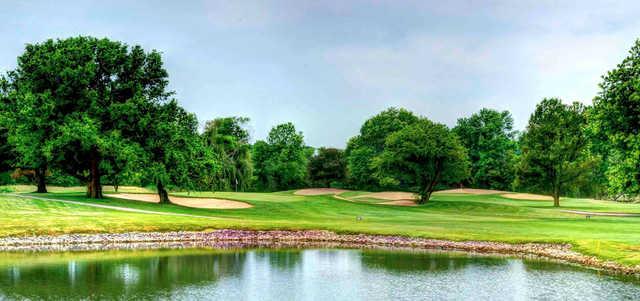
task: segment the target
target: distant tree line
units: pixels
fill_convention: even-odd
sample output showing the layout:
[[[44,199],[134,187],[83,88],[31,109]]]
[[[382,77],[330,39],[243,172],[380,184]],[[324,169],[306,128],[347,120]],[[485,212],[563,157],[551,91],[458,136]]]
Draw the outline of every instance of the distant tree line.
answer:
[[[640,192],[640,41],[636,42],[623,62],[605,75],[591,106],[575,103],[567,104],[556,98],[545,98],[536,107],[523,132],[514,131],[511,113],[486,108],[459,120],[452,129],[401,108],[389,108],[365,121],[357,135],[348,140],[345,150],[323,147],[315,149],[305,144],[304,137],[291,122],[274,126],[265,140],[252,143],[247,126],[249,118],[236,116],[216,118],[206,122],[201,131],[197,117],[180,106],[168,88],[168,75],[159,52],[106,39],[75,37],[27,45],[15,68],[0,78],[0,183],[33,182],[39,192],[47,192],[47,184],[66,185],[86,185],[88,198],[101,198],[103,184],[153,186],[164,203],[169,202],[168,190],[275,191],[312,187],[334,187],[364,190],[403,190],[419,193],[421,203],[427,202],[435,190],[451,187],[465,187],[545,193],[552,195],[558,207],[560,196],[591,197],[625,200],[637,199]]]

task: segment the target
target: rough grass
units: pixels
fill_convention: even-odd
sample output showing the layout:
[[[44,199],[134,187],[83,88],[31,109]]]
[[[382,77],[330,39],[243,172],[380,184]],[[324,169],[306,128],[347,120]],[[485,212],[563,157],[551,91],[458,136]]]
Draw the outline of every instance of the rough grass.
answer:
[[[49,193],[46,197],[105,204],[149,210],[213,216],[218,219],[197,219],[186,217],[131,213],[35,200],[30,200],[0,195],[0,236],[46,234],[142,231],[201,230],[224,228],[265,229],[323,229],[344,233],[362,233],[404,235],[453,240],[480,240],[516,243],[529,242],[571,242],[577,251],[630,265],[640,264],[640,218],[604,217],[594,217],[587,219],[583,216],[560,212],[564,209],[607,212],[640,212],[640,204],[627,204],[581,199],[562,199],[560,209],[552,208],[552,202],[507,199],[496,195],[434,195],[428,204],[416,207],[403,207],[351,202],[337,199],[332,196],[297,196],[290,192],[272,193],[247,193],[217,192],[179,193],[175,195],[222,198],[244,201],[255,206],[244,210],[222,210],[189,208],[173,205],[163,205],[107,198],[102,200],[88,200],[82,194],[69,189],[62,192]]]

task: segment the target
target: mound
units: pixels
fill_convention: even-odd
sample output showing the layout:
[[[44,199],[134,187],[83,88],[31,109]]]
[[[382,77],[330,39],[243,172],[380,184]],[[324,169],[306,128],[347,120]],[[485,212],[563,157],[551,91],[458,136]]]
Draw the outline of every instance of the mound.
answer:
[[[324,195],[337,194],[342,193],[347,191],[349,190],[330,188],[311,188],[309,189],[304,189],[298,190],[293,194],[298,195],[309,196],[320,195]]]
[[[553,201],[553,197],[549,196],[543,195],[524,193],[507,193],[501,195],[502,197],[511,199],[522,200],[528,200],[547,201]]]
[[[254,206],[247,203],[236,201],[211,198],[193,198],[169,196],[172,203],[188,207],[212,209],[237,209],[250,208]],[[120,194],[108,194],[109,197],[131,200],[155,203],[159,203],[159,196],[156,194],[132,194],[122,193]]]
[[[455,189],[443,190],[434,192],[434,193],[439,194],[460,194],[481,195],[500,194],[504,194],[509,192],[504,191],[485,189],[460,188],[459,189]]]
[[[366,198],[371,198],[384,200],[397,201],[403,200],[407,201],[412,201],[416,199],[416,195],[414,193],[406,192],[375,192],[377,193],[373,193],[361,195],[354,197],[351,199]]]

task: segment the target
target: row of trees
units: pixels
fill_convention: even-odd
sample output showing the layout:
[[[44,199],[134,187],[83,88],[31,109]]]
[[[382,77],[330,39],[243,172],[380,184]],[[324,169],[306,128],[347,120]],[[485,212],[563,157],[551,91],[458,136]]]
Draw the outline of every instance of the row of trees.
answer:
[[[167,189],[212,190],[276,190],[296,188],[318,183],[329,186],[332,166],[313,165],[312,174],[318,173],[318,179],[309,176],[310,162],[332,155],[333,149],[321,149],[315,157],[314,150],[304,144],[303,137],[290,122],[273,128],[266,141],[259,141],[251,145],[246,125],[250,120],[242,117],[219,118],[207,122],[200,133],[196,116],[181,107],[168,89],[168,74],[164,68],[160,53],[110,40],[90,37],[75,37],[27,45],[15,68],[0,79],[0,167],[3,171],[15,169],[14,175],[27,175],[37,183],[37,192],[46,192],[47,176],[64,175],[87,185],[87,195],[92,198],[102,198],[102,184],[106,182],[117,187],[123,184],[154,185],[163,203],[169,202]]]
[[[419,192],[424,203],[437,186],[448,187],[457,185],[480,188],[539,192],[551,194],[557,207],[561,195],[606,198],[617,200],[635,200],[640,193],[640,41],[636,41],[627,58],[603,77],[599,92],[590,107],[576,102],[567,105],[557,98],[544,99],[537,105],[524,132],[513,131],[513,120],[509,112],[484,109],[467,118],[461,118],[451,130],[402,109],[389,109],[366,121],[360,130],[360,134],[349,141],[345,152],[347,163],[347,185],[360,189],[401,189]]]
[[[640,93],[640,43],[636,42],[629,57],[603,78],[602,88],[591,107],[577,103],[565,104],[557,98],[545,99],[538,104],[524,132],[515,132],[510,112],[483,109],[467,118],[461,118],[452,129],[404,109],[390,108],[367,120],[357,136],[350,139],[345,150],[330,148],[313,149],[305,144],[303,135],[291,122],[275,126],[265,140],[251,144],[246,126],[250,119],[242,117],[217,118],[207,122],[201,132],[195,115],[182,108],[167,89],[168,76],[159,53],[113,41],[88,37],[77,37],[28,45],[18,60],[17,68],[0,79],[0,169],[28,170],[37,184],[39,192],[45,192],[48,175],[65,175],[87,185],[87,196],[100,199],[104,182],[114,185],[130,184],[155,186],[162,202],[169,202],[167,189],[259,191],[285,190],[306,187],[342,187],[367,190],[398,189],[418,192],[425,203],[436,189],[455,186],[541,192],[552,194],[558,206],[560,195],[595,196],[622,199],[635,198],[640,192]]]

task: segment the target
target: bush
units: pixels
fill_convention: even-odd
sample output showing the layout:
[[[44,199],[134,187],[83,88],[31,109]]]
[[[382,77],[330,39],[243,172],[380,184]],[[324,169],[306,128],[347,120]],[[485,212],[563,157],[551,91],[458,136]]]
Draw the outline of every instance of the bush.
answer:
[[[11,177],[11,172],[7,172],[9,171],[0,173],[0,185],[10,185],[15,184],[15,180]]]

